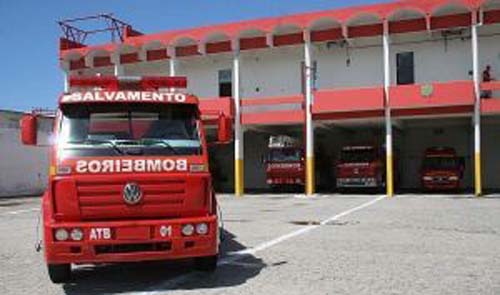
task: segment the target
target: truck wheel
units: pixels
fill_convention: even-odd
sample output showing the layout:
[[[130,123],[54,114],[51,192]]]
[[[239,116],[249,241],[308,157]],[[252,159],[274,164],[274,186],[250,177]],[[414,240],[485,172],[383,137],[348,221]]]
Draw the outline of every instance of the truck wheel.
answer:
[[[196,258],[195,261],[195,266],[197,270],[207,272],[211,272],[215,271],[217,267],[218,255],[213,255],[215,256],[200,257]]]
[[[63,283],[68,281],[71,277],[71,264],[48,264],[47,266],[50,279],[53,283]]]

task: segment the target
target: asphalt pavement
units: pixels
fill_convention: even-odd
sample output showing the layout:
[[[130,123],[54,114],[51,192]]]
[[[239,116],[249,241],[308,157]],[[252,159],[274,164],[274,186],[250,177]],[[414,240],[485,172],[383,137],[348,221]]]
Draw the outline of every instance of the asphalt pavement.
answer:
[[[500,197],[476,197],[457,195],[430,196],[424,195],[405,195],[391,199],[375,195],[321,195],[311,198],[295,195],[263,195],[238,198],[223,194],[219,199],[223,214],[224,232],[218,271],[209,274],[193,271],[191,260],[79,266],[74,270],[74,279],[68,284],[54,285],[48,279],[42,253],[35,251],[40,200],[36,198],[0,198],[0,294],[261,294],[500,294]]]

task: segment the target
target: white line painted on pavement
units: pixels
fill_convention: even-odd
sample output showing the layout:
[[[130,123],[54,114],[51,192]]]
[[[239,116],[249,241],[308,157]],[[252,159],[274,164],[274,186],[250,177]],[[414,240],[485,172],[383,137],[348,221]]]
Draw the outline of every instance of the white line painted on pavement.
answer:
[[[253,255],[259,252],[267,249],[278,244],[311,231],[338,219],[370,206],[387,197],[383,195],[374,199],[330,217],[320,222],[320,225],[309,225],[305,227],[276,238],[272,240],[262,243],[254,247],[235,252],[231,252],[225,257],[218,261],[218,265],[224,265],[233,263],[242,258],[249,255]],[[165,293],[176,286],[185,282],[193,278],[198,273],[194,272],[191,272],[186,274],[176,277],[161,284],[151,287],[150,291],[136,292],[132,292],[128,294],[151,295]]]
[[[387,196],[383,195],[363,204],[340,213],[321,221],[319,225],[310,225],[295,231],[279,237],[275,239],[265,242],[257,246],[235,252],[229,253],[229,255],[252,255],[258,252],[266,249],[280,243],[292,238],[303,234],[313,230],[321,226],[345,216],[374,204]]]
[[[28,209],[24,209],[20,210],[12,211],[1,213],[0,212],[0,216],[9,215],[15,215],[25,213],[31,212],[40,211],[40,208],[30,208]]]

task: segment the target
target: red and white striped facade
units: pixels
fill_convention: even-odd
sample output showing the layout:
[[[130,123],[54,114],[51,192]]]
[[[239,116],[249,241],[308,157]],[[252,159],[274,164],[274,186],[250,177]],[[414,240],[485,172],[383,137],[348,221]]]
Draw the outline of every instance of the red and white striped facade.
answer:
[[[123,75],[184,75],[188,77],[189,90],[200,97],[203,109],[210,110],[230,107],[228,100],[218,98],[217,70],[238,68],[238,90],[233,95],[239,102],[236,113],[242,126],[273,125],[307,125],[307,114],[317,123],[343,120],[387,118],[391,120],[410,117],[467,115],[472,118],[476,109],[477,115],[488,116],[500,114],[500,82],[481,83],[480,74],[486,64],[491,64],[499,77],[500,71],[500,0],[409,0],[404,1],[315,12],[149,34],[142,34],[128,27],[125,33],[125,40],[121,43],[88,46],[61,39],[60,54],[61,67],[70,75],[118,74]],[[403,51],[415,51],[415,83],[411,85],[396,85],[394,53]],[[316,87],[311,87],[310,108],[304,108],[307,96],[302,91],[302,76],[300,64],[305,58],[305,52],[309,52],[311,61],[317,62],[318,80]],[[479,92],[491,89],[499,99],[479,100]],[[476,154],[482,148],[477,141]],[[478,49],[475,59],[474,46]]]

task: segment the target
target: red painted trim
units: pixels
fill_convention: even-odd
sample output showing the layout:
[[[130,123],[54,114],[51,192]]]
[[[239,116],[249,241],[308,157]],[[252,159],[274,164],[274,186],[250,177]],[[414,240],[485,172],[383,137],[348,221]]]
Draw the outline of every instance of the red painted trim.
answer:
[[[354,26],[348,28],[348,35],[350,38],[359,37],[367,37],[381,35],[383,34],[383,24],[374,24],[370,25]]]
[[[314,42],[318,42],[329,41],[338,40],[343,38],[342,32],[342,28],[338,27],[340,28],[334,28],[325,30],[315,31],[311,31],[311,41]]]
[[[483,90],[500,90],[500,81],[491,81],[493,82],[481,83],[480,85],[480,89]]]
[[[264,36],[260,37],[244,38],[240,38],[240,50],[246,50],[263,48],[267,48],[268,46],[267,42],[267,38]]]
[[[60,38],[59,41],[59,50],[62,51],[71,49],[82,48],[86,47],[86,45],[76,42],[69,40],[65,38]]]
[[[434,29],[443,29],[457,27],[463,27],[470,26],[472,22],[472,14],[470,13],[466,13],[464,14],[450,15],[444,16],[440,16],[432,17],[431,20],[431,28]]]
[[[423,116],[424,115],[433,115],[456,114],[468,114],[473,113],[474,107],[470,105],[458,105],[454,106],[434,107],[417,108],[413,109],[400,109],[392,110],[391,115],[394,117]]]
[[[438,8],[453,2],[469,10],[474,10],[484,4],[486,0],[407,0],[405,1],[398,1],[337,9],[268,18],[216,25],[183,30],[170,31],[146,35],[125,39],[125,44],[139,47],[154,41],[159,41],[165,44],[172,44],[173,41],[183,37],[191,38],[197,40],[205,40],[207,36],[211,35],[215,32],[219,32],[231,36],[236,36],[245,31],[252,29],[259,30],[265,32],[272,32],[277,26],[285,24],[293,24],[298,26],[303,29],[309,27],[315,22],[320,19],[329,18],[343,24],[361,14],[376,14],[382,19],[387,18],[404,9],[418,11],[424,14],[432,15]],[[62,57],[71,52],[79,53],[84,56],[91,51],[98,49],[105,48],[111,51],[116,50],[117,44],[107,44],[104,45],[60,51],[60,56]],[[442,24],[442,18],[447,18],[448,16],[443,17],[434,17],[434,22],[437,27],[447,27],[449,24]],[[452,24],[461,26],[465,24],[469,25],[469,17],[463,18],[457,17],[458,24]],[[487,20],[491,16],[487,13]]]
[[[293,111],[273,111],[257,113],[242,113],[242,124],[247,125],[279,125],[300,124],[304,124],[304,111],[298,110]]]
[[[409,32],[424,31],[427,29],[426,18],[422,18],[420,19],[404,20],[392,22],[390,22],[389,26],[389,30],[390,34],[396,34]]]
[[[481,102],[481,113],[484,114],[500,114],[500,98],[492,98],[490,99],[482,99]]]
[[[124,29],[124,35],[125,39],[130,37],[134,37],[143,35],[142,33],[138,31],[133,29],[132,26],[126,26]]]
[[[148,61],[153,61],[167,59],[169,58],[167,53],[167,49],[156,49],[152,50],[148,50],[146,53],[147,62]]]
[[[221,42],[207,43],[206,46],[206,53],[210,54],[224,52],[228,52],[232,51],[231,41],[223,41]]]
[[[339,120],[352,119],[375,118],[379,118],[384,116],[384,111],[382,110],[365,110],[363,111],[343,112],[325,113],[313,114],[313,119],[316,120]]]
[[[493,11],[488,11],[484,12],[483,17],[483,22],[486,24],[500,23],[500,10],[491,10]]]
[[[363,88],[341,89],[319,90],[314,94],[314,104],[312,110],[313,114],[328,113],[340,113],[364,111],[379,110],[384,110],[384,95],[382,87],[374,87],[372,88]]]
[[[69,69],[71,70],[75,70],[82,69],[86,68],[85,62],[85,58],[83,57],[77,60],[71,60],[69,63]]]
[[[198,50],[198,45],[190,45],[186,46],[175,47],[176,56],[179,57],[191,56],[200,54]]]
[[[242,106],[249,106],[270,105],[291,104],[300,104],[304,102],[304,100],[303,96],[291,96],[290,97],[286,97],[264,98],[244,99],[240,102]]]
[[[432,83],[434,90],[432,94],[428,97],[423,96],[421,92],[422,85],[414,85],[394,86],[390,88],[390,105],[392,109],[412,109],[423,108],[446,107],[461,105],[473,105],[475,100],[473,85],[472,81],[454,81],[452,82]]]
[[[139,62],[139,57],[137,52],[133,52],[135,53],[121,54],[120,57],[120,64],[125,64]]]
[[[113,65],[111,61],[111,57],[109,56],[96,56],[98,57],[94,57],[93,64],[94,67],[100,67],[111,66]]]
[[[234,118],[234,104],[232,98],[226,97],[224,98],[204,98],[199,100],[199,106],[202,116],[218,116],[222,112],[228,117]]]
[[[304,43],[304,37],[302,31],[298,33],[289,34],[283,35],[278,35],[274,36],[273,41],[273,45],[276,46],[282,46],[298,44]]]

